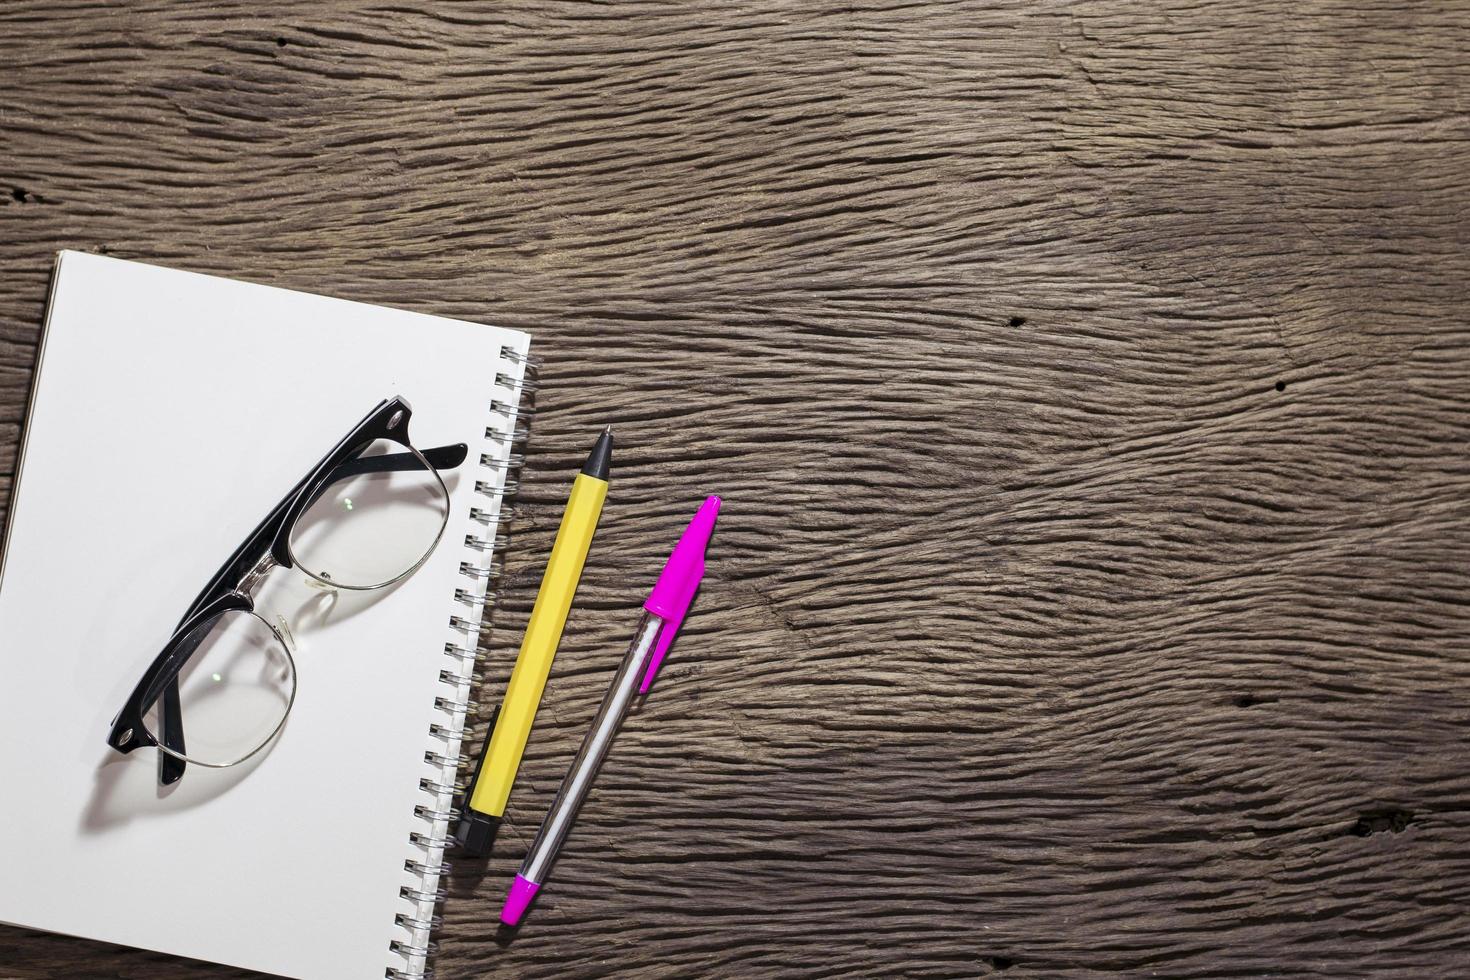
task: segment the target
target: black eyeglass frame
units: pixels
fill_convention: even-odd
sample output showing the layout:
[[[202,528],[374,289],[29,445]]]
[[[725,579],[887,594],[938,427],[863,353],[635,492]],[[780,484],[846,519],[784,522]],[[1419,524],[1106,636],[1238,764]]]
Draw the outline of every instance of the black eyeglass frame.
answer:
[[[435,473],[456,468],[464,461],[469,448],[462,443],[418,451],[409,440],[408,430],[413,410],[405,399],[396,396],[381,402],[346,435],[271,511],[222,566],[190,606],[171,637],[143,675],[113,722],[107,743],[123,755],[144,747],[159,747],[159,780],[164,786],[177,782],[186,770],[185,745],[177,678],[205,636],[195,632],[211,619],[231,610],[255,614],[253,587],[272,567],[298,567],[289,539],[297,519],[335,482],[364,473],[396,471],[427,463]],[[358,455],[379,439],[405,447],[410,452],[362,458]],[[442,526],[438,537],[416,564],[388,582],[362,588],[383,588],[402,580],[422,566],[443,536]],[[163,742],[162,746],[143,719],[156,703]],[[355,588],[326,580],[303,568],[306,573],[333,588]]]

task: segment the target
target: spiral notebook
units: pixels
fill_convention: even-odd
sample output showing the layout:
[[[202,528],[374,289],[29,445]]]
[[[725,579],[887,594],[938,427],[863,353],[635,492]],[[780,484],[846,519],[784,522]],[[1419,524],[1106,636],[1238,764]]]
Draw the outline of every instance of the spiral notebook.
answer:
[[[65,251],[57,260],[0,566],[0,921],[301,978],[417,977],[424,972],[460,744],[513,446],[520,424],[529,338],[520,332]],[[183,612],[225,558],[286,491],[378,402],[396,394],[411,403],[414,445],[469,444],[469,457],[449,479],[449,526],[422,568],[372,602],[346,598],[295,630],[297,687],[294,708],[275,742],[248,763],[221,771],[192,767],[175,786],[160,789],[154,748],[122,756],[105,745],[110,721]],[[297,572],[277,569],[269,581],[285,591],[299,585]]]

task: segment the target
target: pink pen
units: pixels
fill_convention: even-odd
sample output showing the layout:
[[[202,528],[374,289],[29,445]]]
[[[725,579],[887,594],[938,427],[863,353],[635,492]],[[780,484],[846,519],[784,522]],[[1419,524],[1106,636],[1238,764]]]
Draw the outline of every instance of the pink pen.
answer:
[[[646,693],[691,604],[704,573],[704,555],[721,504],[720,497],[709,496],[684,531],[647,600],[633,640],[536,837],[508,893],[501,915],[503,924],[517,926],[533,898],[543,884],[636,693]]]

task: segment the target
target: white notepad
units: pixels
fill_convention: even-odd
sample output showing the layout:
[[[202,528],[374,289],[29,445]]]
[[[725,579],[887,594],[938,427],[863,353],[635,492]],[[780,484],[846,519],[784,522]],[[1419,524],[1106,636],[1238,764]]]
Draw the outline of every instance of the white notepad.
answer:
[[[0,921],[304,978],[381,978],[390,969],[419,973],[447,822],[431,814],[448,809],[471,666],[454,651],[475,649],[479,590],[492,556],[476,545],[493,540],[529,337],[519,332],[65,251],[58,259],[0,568]],[[277,742],[247,764],[218,772],[191,765],[179,784],[160,792],[154,748],[122,756],[105,744],[110,722],[198,592],[271,507],[378,402],[397,394],[411,403],[414,446],[468,443],[469,457],[451,477],[449,527],[429,560],[402,584],[365,602],[353,596],[319,621],[296,624],[297,701]],[[277,569],[258,603],[300,594],[301,573]],[[415,903],[403,888],[431,896]]]

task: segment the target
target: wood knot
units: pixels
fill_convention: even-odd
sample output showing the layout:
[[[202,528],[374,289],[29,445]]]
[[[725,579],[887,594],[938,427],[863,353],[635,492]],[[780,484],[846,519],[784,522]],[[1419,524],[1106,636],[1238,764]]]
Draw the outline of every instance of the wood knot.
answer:
[[[1364,812],[1346,833],[1359,837],[1364,837],[1383,832],[1399,833],[1405,830],[1413,820],[1414,815],[1409,811],[1401,809],[1385,809]]]

